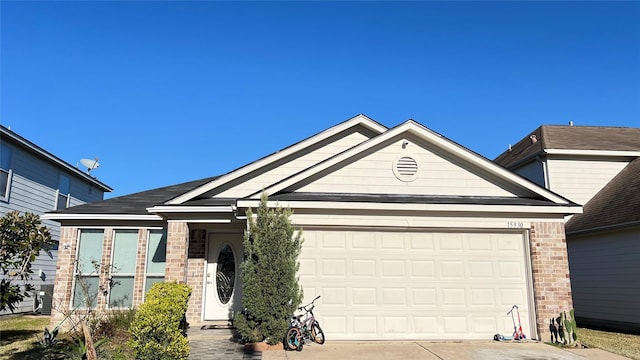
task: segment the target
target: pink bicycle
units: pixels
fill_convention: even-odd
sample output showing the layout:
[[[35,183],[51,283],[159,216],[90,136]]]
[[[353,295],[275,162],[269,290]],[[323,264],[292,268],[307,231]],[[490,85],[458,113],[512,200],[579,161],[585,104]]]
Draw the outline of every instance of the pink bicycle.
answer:
[[[305,343],[310,342],[314,342],[318,344],[324,344],[325,340],[324,334],[318,322],[315,318],[313,312],[314,306],[315,308],[314,302],[320,298],[318,295],[311,303],[300,307],[297,309],[305,312],[298,316],[292,315],[289,321],[289,328],[286,334],[284,343],[286,350],[292,350],[301,351]]]

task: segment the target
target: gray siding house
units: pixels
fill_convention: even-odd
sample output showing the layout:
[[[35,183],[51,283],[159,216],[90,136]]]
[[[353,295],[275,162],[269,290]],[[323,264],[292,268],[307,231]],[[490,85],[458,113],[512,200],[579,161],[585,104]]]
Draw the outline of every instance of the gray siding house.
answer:
[[[11,211],[30,212],[42,215],[46,212],[102,200],[104,193],[112,191],[110,187],[33,143],[6,127],[0,125],[0,217]],[[57,247],[49,254],[42,252],[31,266],[34,272],[32,284],[36,287],[38,300],[33,297],[19,304],[14,312],[32,312],[40,302],[38,293],[40,288],[52,287],[56,273]],[[50,220],[41,220],[49,228],[54,241],[58,242],[60,237],[60,224]],[[12,312],[6,311],[0,315]]]
[[[576,202],[584,205],[583,213],[568,218],[565,225],[574,305],[579,325],[623,331],[640,333],[640,309],[637,305],[640,298],[640,214],[640,128],[577,126],[541,126],[497,158],[496,162],[535,182]]]

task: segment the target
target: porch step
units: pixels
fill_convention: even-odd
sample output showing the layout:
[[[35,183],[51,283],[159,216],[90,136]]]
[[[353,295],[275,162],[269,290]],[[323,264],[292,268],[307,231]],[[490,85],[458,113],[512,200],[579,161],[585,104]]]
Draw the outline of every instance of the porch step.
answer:
[[[233,326],[233,322],[229,320],[219,320],[217,321],[201,321],[196,324],[190,324],[191,329],[192,328],[198,328],[202,330],[224,329],[228,329],[231,330],[236,328]]]

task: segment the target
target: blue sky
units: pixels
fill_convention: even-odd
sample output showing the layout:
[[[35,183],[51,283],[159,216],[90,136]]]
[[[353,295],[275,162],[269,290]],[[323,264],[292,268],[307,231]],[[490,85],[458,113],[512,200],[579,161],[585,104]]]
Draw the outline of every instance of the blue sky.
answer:
[[[640,2],[169,2],[123,2],[41,2],[1,1],[0,6],[0,123],[74,165],[82,158],[100,157],[101,167],[91,174],[115,189],[107,198],[225,173],[362,113],[391,128],[410,118],[491,159],[541,124],[567,124],[571,119],[578,125],[640,126]]]

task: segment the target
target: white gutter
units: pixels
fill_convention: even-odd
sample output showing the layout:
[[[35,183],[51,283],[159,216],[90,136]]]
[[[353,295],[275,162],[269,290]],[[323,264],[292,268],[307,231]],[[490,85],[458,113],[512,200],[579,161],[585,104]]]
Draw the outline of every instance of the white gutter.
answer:
[[[160,205],[152,207],[145,209],[151,213],[230,213],[234,210],[232,206],[167,206]]]
[[[41,215],[41,219],[48,220],[117,220],[142,220],[147,221],[151,220],[155,221],[164,219],[160,216],[151,214],[147,215],[119,214],[84,214],[62,213],[52,213],[48,214]]]
[[[599,150],[586,150],[564,149],[544,149],[545,153],[551,155],[569,155],[592,156],[602,156],[635,157],[640,157],[640,151],[621,151]]]
[[[542,206],[520,205],[498,205],[476,204],[426,204],[404,203],[384,203],[362,202],[350,202],[296,201],[268,201],[268,207],[282,207],[294,209],[323,209],[346,210],[376,210],[399,211],[420,211],[443,212],[469,212],[492,213],[538,213],[561,214],[577,214],[582,213],[582,206]],[[256,208],[260,205],[260,200],[238,200],[237,205],[240,208]]]

